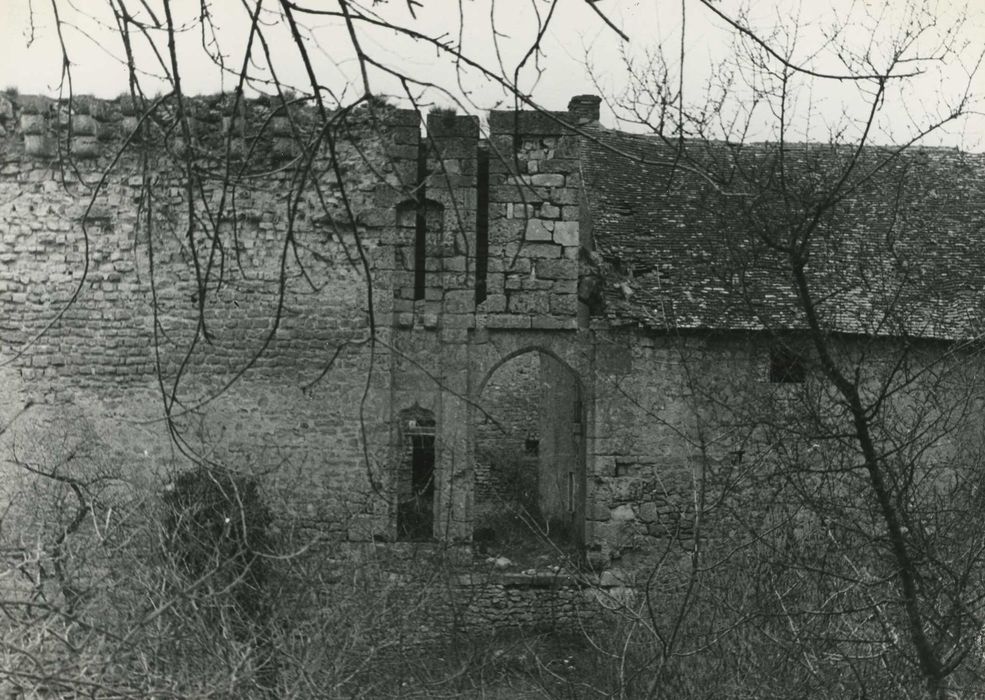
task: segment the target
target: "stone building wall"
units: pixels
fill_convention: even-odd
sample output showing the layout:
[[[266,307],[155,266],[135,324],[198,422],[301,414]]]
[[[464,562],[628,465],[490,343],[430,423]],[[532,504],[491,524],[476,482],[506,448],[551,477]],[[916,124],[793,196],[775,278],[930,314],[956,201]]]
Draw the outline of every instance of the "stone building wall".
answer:
[[[750,335],[688,336],[612,325],[578,300],[578,287],[594,245],[578,164],[585,139],[569,127],[592,128],[598,107],[575,100],[567,112],[491,112],[484,141],[476,117],[433,113],[422,128],[419,115],[377,104],[348,114],[311,161],[316,184],[299,191],[292,133],[310,127],[311,113],[299,107],[289,120],[258,101],[241,108],[236,119],[224,98],[194,101],[191,144],[150,125],[152,132],[121,153],[126,138],[141,122],[130,102],[78,100],[70,117],[64,104],[28,97],[0,99],[3,152],[0,167],[0,420],[14,425],[1,436],[8,448],[53,449],[49,435],[62,430],[65,445],[84,433],[122,474],[153,474],[159,482],[202,457],[259,474],[274,510],[342,542],[361,543],[396,540],[398,505],[409,483],[406,433],[399,416],[422,412],[434,419],[433,536],[468,545],[476,509],[490,483],[476,459],[491,440],[478,407],[489,401],[515,439],[566,440],[564,479],[554,479],[550,502],[574,516],[579,543],[600,562],[659,549],[668,539],[686,546],[694,503],[695,469],[710,467],[727,479],[755,452],[755,435],[714,411],[714,403],[769,405],[768,340]],[[552,372],[564,377],[563,408],[515,401],[516,395],[533,398],[537,357],[550,357]],[[205,290],[204,339],[189,345],[199,323],[201,291],[195,277],[210,261],[216,273]],[[178,372],[183,376],[171,414],[183,441],[172,442],[161,415]],[[190,210],[181,153],[195,148],[198,189]],[[227,146],[238,174],[234,187],[223,187]],[[187,229],[189,210],[201,221],[192,233],[200,258],[192,256]],[[223,247],[208,245],[212,225],[223,231]]]
[[[176,116],[170,102],[143,118],[130,100],[100,101],[78,97],[71,106],[43,98],[14,97],[0,101],[4,151],[0,183],[0,261],[4,266],[2,354],[6,374],[4,413],[32,404],[5,438],[22,442],[54,425],[73,432],[58,416],[79,413],[94,427],[89,433],[123,470],[136,462],[159,479],[202,459],[263,474],[265,488],[282,512],[350,542],[393,538],[402,464],[398,412],[418,406],[435,416],[436,535],[469,538],[473,494],[469,397],[491,366],[472,351],[494,334],[575,329],[579,239],[576,141],[565,133],[557,115],[493,113],[487,158],[481,155],[476,117],[431,114],[424,139],[418,114],[377,105],[345,116],[309,164],[316,176],[299,191],[295,135],[314,137],[311,107],[295,107],[289,115],[262,101],[233,107],[228,97],[200,98],[186,104],[190,139],[165,125]],[[477,233],[480,174],[488,238],[480,251]],[[169,405],[178,442],[172,442],[162,414]],[[367,343],[372,323],[377,343]],[[195,154],[190,172],[184,155]]]
[[[0,178],[0,259],[3,266],[1,303],[5,414],[32,403],[4,438],[17,446],[32,443],[39,432],[59,429],[70,442],[81,418],[121,472],[129,475],[137,464],[163,482],[192,461],[179,452],[261,474],[271,501],[289,515],[343,539],[361,539],[360,518],[388,510],[375,495],[365,458],[376,468],[384,461],[374,451],[388,449],[389,406],[383,399],[389,383],[385,347],[377,348],[365,402],[370,356],[364,349],[369,330],[367,277],[358,260],[359,245],[371,264],[373,286],[389,289],[396,222],[382,214],[400,199],[402,162],[400,138],[419,134],[416,115],[389,110],[382,127],[364,111],[351,115],[337,133],[337,172],[324,151],[314,161],[319,189],[308,187],[293,213],[287,193],[298,191],[290,166],[296,155],[284,117],[271,117],[270,105],[249,103],[231,141],[234,177],[223,186],[224,130],[229,124],[228,103],[218,98],[194,100],[195,201],[197,261],[189,246],[187,177],[180,154],[187,145],[147,123],[152,132],[121,154],[125,138],[138,125],[133,106],[126,99],[106,102],[78,99],[69,118],[67,107],[42,98],[0,99],[0,118],[5,133]],[[170,443],[162,409],[180,371],[182,377],[172,412],[185,443]],[[202,318],[207,337],[190,344],[199,321],[199,279],[212,266]],[[372,310],[389,325],[391,295],[381,294]],[[216,224],[223,233],[219,247],[208,242]],[[350,218],[341,195],[338,175],[345,179]],[[299,109],[293,116],[303,130],[307,113]],[[285,245],[290,220],[293,238]]]

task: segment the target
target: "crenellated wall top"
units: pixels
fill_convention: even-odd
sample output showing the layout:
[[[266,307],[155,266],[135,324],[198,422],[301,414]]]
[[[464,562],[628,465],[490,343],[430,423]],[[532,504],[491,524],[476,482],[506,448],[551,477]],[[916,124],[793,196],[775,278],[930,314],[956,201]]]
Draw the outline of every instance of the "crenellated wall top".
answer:
[[[289,157],[297,154],[296,144],[313,138],[328,125],[334,133],[342,133],[347,140],[359,140],[375,130],[382,134],[394,128],[420,125],[420,115],[415,111],[395,108],[381,100],[361,104],[352,109],[328,111],[322,120],[317,109],[310,101],[296,99],[285,102],[267,97],[236,100],[232,94],[186,97],[180,103],[172,96],[140,100],[125,95],[114,99],[101,99],[86,95],[58,99],[45,96],[9,94],[0,95],[0,139],[6,142],[6,155],[48,159],[71,156],[75,159],[90,160],[113,154],[123,142],[151,144],[185,153],[186,132],[190,136],[192,148],[200,150],[203,155],[224,153],[224,147],[229,141],[233,155],[257,155],[257,151],[277,157]]]

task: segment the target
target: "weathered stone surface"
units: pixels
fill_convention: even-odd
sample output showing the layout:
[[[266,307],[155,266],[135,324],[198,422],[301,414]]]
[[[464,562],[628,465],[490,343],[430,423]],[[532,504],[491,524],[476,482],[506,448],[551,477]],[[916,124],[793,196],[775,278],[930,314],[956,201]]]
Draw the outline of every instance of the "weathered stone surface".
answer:
[[[507,297],[503,294],[490,294],[479,307],[480,311],[489,313],[502,312],[506,310]]]
[[[560,187],[565,185],[565,176],[560,174],[544,173],[530,176],[529,180],[531,184],[535,186]]]
[[[557,260],[537,260],[535,267],[535,273],[538,278],[554,280],[562,279],[577,280],[578,270],[578,265],[576,261],[564,259]]]
[[[549,259],[561,257],[562,251],[562,247],[552,244],[535,243],[522,246],[522,252],[526,257],[531,259],[542,258]]]
[[[554,223],[553,232],[553,238],[554,242],[564,246],[578,246],[580,241],[579,236],[580,227],[578,221],[560,221]]]
[[[526,223],[525,240],[534,242],[547,241],[552,241],[554,238],[554,222],[540,219],[531,219]]]
[[[53,155],[54,149],[52,139],[44,135],[28,134],[24,136],[24,150],[26,155],[40,157],[49,157]]]
[[[470,119],[435,124],[431,132],[448,140],[428,152],[423,288],[417,269],[419,116],[395,110],[389,116],[390,132],[358,127],[352,141],[339,140],[339,175],[319,153],[319,193],[305,191],[292,215],[284,194],[297,185],[282,159],[295,153],[289,122],[277,116],[255,153],[257,180],[237,190],[236,209],[217,212],[222,182],[207,178],[224,135],[223,110],[206,108],[194,142],[168,144],[199,159],[204,195],[192,202],[200,263],[211,255],[211,214],[218,218],[223,285],[213,276],[202,298],[187,238],[187,183],[159,128],[147,120],[145,145],[153,149],[154,225],[148,232],[140,158],[130,151],[111,172],[86,223],[90,268],[82,295],[30,351],[12,360],[7,350],[21,347],[48,323],[77,285],[85,249],[80,227],[90,190],[138,120],[136,107],[121,100],[77,111],[72,146],[77,173],[51,162],[59,112],[49,102],[0,104],[7,158],[0,172],[0,299],[5,363],[0,375],[7,397],[0,424],[9,422],[10,407],[43,396],[53,405],[77,405],[106,446],[107,458],[154,473],[174,469],[167,434],[161,429],[157,367],[171,380],[181,366],[189,378],[180,398],[192,404],[236,380],[183,426],[211,456],[263,475],[265,490],[284,495],[282,517],[311,524],[330,537],[372,551],[374,540],[396,548],[395,493],[409,473],[400,413],[415,407],[430,411],[435,422],[436,538],[469,543],[477,478],[471,447],[474,393],[502,366],[524,355],[549,357],[568,368],[568,386],[581,386],[582,411],[566,411],[565,432],[582,440],[571,463],[585,462],[587,557],[604,566],[606,557],[685,543],[692,512],[693,465],[705,458],[724,473],[734,431],[709,431],[713,442],[703,455],[694,455],[695,393],[682,366],[682,357],[715,387],[715,400],[728,401],[765,383],[765,350],[750,340],[668,339],[667,326],[618,328],[618,310],[633,304],[616,290],[593,318],[577,305],[576,280],[588,272],[580,258],[581,221],[600,223],[582,215],[577,139],[559,136],[562,127],[545,115],[519,118],[532,132],[513,134],[510,117],[493,118],[491,144],[502,149],[503,162],[492,159],[488,248],[481,251],[476,238],[476,131]],[[510,578],[485,580],[476,618],[493,619],[502,609],[538,619],[538,599],[524,587],[553,585],[543,574],[509,571]],[[475,309],[477,261],[486,262],[486,298]],[[201,319],[209,335],[182,363]],[[549,600],[576,607],[580,594],[574,588]],[[538,408],[529,424],[562,412]],[[261,122],[245,121],[236,133],[253,134]],[[149,243],[153,243],[155,289],[150,288]],[[615,575],[606,584],[621,588],[625,578]],[[530,374],[528,385],[541,386],[541,374]],[[339,194],[345,185],[351,216]]]
[[[614,521],[628,521],[635,520],[636,516],[632,506],[627,504],[623,504],[611,510],[609,518]]]
[[[489,328],[511,329],[517,329],[530,328],[531,324],[531,320],[528,316],[513,314],[489,314],[477,316],[477,321],[482,325]]]
[[[20,124],[21,131],[25,134],[35,135],[44,133],[47,125],[47,120],[43,115],[37,114],[21,113]]]
[[[508,310],[514,313],[530,315],[539,315],[549,313],[550,304],[548,295],[538,292],[511,292],[508,297]]]

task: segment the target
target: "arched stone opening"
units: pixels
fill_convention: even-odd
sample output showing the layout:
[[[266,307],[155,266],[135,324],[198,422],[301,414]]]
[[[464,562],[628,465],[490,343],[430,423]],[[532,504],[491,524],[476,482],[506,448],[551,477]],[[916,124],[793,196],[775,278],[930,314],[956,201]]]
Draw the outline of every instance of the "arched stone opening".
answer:
[[[496,365],[480,385],[474,421],[475,462],[473,540],[479,550],[499,554],[534,565],[541,559],[555,557],[559,550],[573,554],[580,549],[583,537],[585,478],[584,408],[582,386],[575,372],[555,355],[538,348],[527,348],[510,355]]]

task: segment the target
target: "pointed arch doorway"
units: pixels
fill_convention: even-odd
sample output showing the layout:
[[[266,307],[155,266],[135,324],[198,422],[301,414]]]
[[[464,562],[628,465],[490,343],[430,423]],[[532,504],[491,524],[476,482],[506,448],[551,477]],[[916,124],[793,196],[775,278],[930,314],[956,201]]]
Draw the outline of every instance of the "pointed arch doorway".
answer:
[[[580,552],[584,539],[585,497],[585,451],[583,391],[577,374],[553,353],[537,348],[525,348],[506,357],[491,369],[480,386],[474,423],[475,465],[473,541],[481,551],[502,553],[511,558],[545,559],[562,552],[573,554]]]

